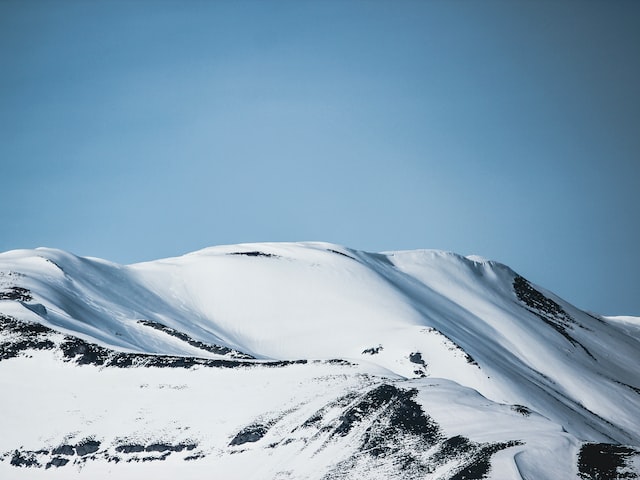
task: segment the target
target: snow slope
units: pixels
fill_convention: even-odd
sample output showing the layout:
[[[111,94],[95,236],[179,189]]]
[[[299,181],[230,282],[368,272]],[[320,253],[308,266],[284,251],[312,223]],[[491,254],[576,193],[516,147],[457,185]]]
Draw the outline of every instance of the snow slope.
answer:
[[[128,479],[143,476],[199,478],[213,467],[224,478],[483,478],[593,478],[619,475],[637,463],[636,449],[640,446],[640,320],[633,317],[603,317],[583,312],[496,262],[433,250],[369,253],[325,243],[266,243],[213,247],[179,257],[125,266],[50,249],[23,250],[0,253],[0,316],[4,323],[0,367],[1,409],[9,414],[0,439],[0,478],[99,478],[110,475]]]

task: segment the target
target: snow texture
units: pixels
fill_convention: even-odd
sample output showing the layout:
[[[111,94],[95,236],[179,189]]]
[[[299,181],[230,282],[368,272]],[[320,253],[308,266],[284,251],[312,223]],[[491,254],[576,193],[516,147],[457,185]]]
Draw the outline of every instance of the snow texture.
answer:
[[[132,478],[321,479],[556,479],[637,478],[640,453],[640,317],[605,317],[582,311],[497,262],[432,250],[369,253],[327,243],[265,243],[213,247],[179,257],[125,266],[50,249],[18,250],[0,254],[0,408],[3,414],[0,442],[0,479],[53,478]]]

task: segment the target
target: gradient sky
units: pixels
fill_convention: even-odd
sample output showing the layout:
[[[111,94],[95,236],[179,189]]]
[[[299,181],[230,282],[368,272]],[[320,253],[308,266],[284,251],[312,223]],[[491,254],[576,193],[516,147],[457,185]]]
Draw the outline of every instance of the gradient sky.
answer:
[[[207,246],[240,242],[322,240],[370,251],[435,248],[496,259],[580,307],[605,314],[640,314],[640,2],[606,1],[212,1],[0,1],[0,182],[3,200],[0,212],[0,250],[49,246],[126,263],[178,255]]]

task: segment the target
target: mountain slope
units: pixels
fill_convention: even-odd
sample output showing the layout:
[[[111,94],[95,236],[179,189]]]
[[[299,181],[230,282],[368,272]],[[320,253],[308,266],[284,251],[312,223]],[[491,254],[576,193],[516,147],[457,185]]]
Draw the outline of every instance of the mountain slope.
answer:
[[[195,476],[214,465],[227,478],[480,478],[591,478],[621,475],[635,465],[640,438],[640,319],[603,317],[583,312],[496,262],[431,250],[374,254],[323,243],[233,245],[209,248],[180,257],[126,266],[49,249],[24,250],[0,253],[0,313],[2,320],[1,388],[9,394],[0,400],[3,411],[15,412],[0,443],[0,472],[8,478],[45,474],[94,478],[111,470],[121,478],[154,471],[161,477],[171,475],[170,465]],[[36,420],[33,410],[47,415]],[[56,401],[42,400],[47,393]]]

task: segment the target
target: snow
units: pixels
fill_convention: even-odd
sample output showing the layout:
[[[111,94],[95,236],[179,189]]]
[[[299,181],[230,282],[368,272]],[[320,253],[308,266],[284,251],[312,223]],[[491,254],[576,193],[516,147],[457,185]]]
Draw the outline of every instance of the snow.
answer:
[[[47,327],[117,351],[221,359],[230,356],[201,348],[203,344],[229,348],[262,360],[311,360],[308,364],[271,368],[257,365],[234,368],[107,368],[63,362],[55,351],[34,351],[29,356],[0,361],[1,411],[12,413],[4,418],[0,440],[0,478],[105,478],[171,477],[178,468],[182,478],[199,478],[213,466],[223,478],[321,478],[340,459],[356,453],[347,441],[324,444],[322,434],[306,438],[299,426],[324,406],[326,422],[343,407],[328,407],[351,391],[356,396],[383,382],[418,390],[417,400],[448,436],[463,435],[477,443],[519,440],[524,444],[499,451],[494,456],[490,478],[571,478],[576,476],[575,456],[583,442],[615,442],[640,446],[640,374],[640,317],[601,317],[583,312],[540,287],[531,286],[571,319],[563,334],[544,319],[544,312],[520,301],[514,290],[515,273],[505,265],[478,257],[431,250],[368,253],[321,242],[300,243],[261,243],[212,247],[178,257],[126,266],[51,249],[17,250],[0,254],[0,293],[16,286],[30,291],[30,301],[0,299],[0,314]],[[154,441],[196,442],[203,458],[184,462],[187,452],[173,452],[165,461],[110,463],[103,459],[71,467],[43,469],[13,467],[1,455],[18,447],[32,451],[94,436],[105,445],[116,445],[124,439],[147,444]],[[272,425],[261,441],[230,448],[232,437],[254,421]],[[369,477],[376,478],[367,463],[358,464]],[[351,365],[324,362],[331,359],[346,359]],[[514,405],[526,407],[528,415],[519,414]],[[382,465],[376,475],[385,475]]]

